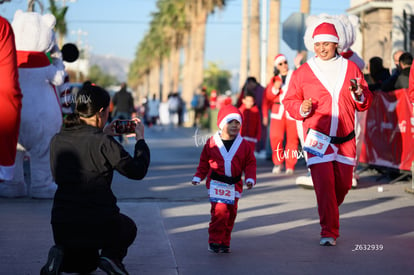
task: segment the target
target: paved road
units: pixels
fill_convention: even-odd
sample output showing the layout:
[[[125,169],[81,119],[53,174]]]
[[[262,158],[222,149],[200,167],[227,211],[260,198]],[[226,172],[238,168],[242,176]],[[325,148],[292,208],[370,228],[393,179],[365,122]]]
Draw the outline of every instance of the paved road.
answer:
[[[255,188],[245,192],[239,203],[239,211],[232,237],[232,254],[212,254],[207,251],[207,230],[209,219],[209,204],[204,186],[191,186],[190,181],[197,165],[203,142],[209,134],[191,129],[146,129],[146,137],[152,152],[152,163],[147,177],[139,182],[126,179],[118,175],[114,177],[114,191],[118,197],[121,210],[135,220],[139,228],[138,236],[125,259],[125,264],[131,275],[140,274],[172,275],[253,274],[414,274],[414,196],[403,191],[412,184],[408,182],[389,183],[389,179],[381,178],[369,171],[362,174],[359,188],[351,190],[341,208],[341,236],[336,247],[319,247],[319,226],[314,191],[295,187],[295,177],[307,173],[302,159],[294,176],[275,176],[270,173],[272,166],[270,161],[258,160],[258,182]],[[51,200],[16,199],[0,199],[0,274],[10,275],[38,274],[46,259],[48,250],[52,243],[52,235],[49,222],[50,218]],[[383,186],[384,192],[376,191],[379,185]],[[99,270],[93,274],[105,274]]]

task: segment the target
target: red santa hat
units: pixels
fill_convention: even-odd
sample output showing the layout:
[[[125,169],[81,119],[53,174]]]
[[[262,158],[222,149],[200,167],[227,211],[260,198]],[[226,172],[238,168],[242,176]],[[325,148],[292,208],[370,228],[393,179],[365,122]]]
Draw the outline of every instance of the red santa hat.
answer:
[[[314,31],[312,36],[313,40],[313,43],[322,42],[331,42],[338,43],[339,41],[339,37],[338,35],[334,24],[324,22],[317,26]]]
[[[280,63],[284,61],[286,61],[286,57],[282,54],[278,54],[274,59],[274,65],[275,67]]]
[[[242,116],[240,112],[237,108],[232,105],[226,105],[220,109],[218,113],[217,124],[220,130],[228,123],[233,120],[237,120],[241,125],[242,123]]]

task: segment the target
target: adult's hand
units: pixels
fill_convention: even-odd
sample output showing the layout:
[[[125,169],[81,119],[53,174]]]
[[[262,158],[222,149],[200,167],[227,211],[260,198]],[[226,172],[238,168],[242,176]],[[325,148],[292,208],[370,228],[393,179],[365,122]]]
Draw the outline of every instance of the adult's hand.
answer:
[[[302,103],[301,108],[302,113],[307,114],[305,113],[309,113],[312,109],[312,101],[310,97],[309,99],[305,99]]]
[[[133,119],[136,121],[136,125],[135,129],[136,139],[137,141],[141,139],[144,139],[144,125],[141,121],[141,120],[137,118]]]

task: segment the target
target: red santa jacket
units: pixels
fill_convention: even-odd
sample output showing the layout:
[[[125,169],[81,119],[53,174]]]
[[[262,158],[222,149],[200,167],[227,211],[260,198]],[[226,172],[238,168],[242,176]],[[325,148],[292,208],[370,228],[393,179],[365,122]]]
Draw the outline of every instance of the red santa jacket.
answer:
[[[270,117],[273,119],[277,119],[280,120],[285,114],[288,119],[292,119],[286,111],[283,105],[282,101],[286,95],[288,87],[293,71],[289,70],[285,80],[285,84],[282,84],[281,89],[275,90],[273,86],[276,81],[283,81],[280,75],[272,77],[271,81],[270,81],[265,90],[265,94],[263,98],[263,103],[262,107],[263,117],[268,119],[269,108],[271,111]]]
[[[209,189],[211,180],[210,176],[213,170],[220,175],[231,177],[236,177],[241,176],[244,171],[246,182],[251,182],[254,186],[256,182],[256,160],[253,152],[248,142],[239,135],[236,138],[229,151],[227,151],[222,141],[218,132],[208,139],[202,151],[199,164],[192,181],[199,182],[207,177],[206,184],[207,189]],[[243,183],[241,179],[235,185],[236,197],[240,199],[243,189]]]
[[[305,140],[308,129],[313,129],[332,137],[345,137],[353,131],[355,127],[354,119],[355,117],[355,110],[362,111],[366,110],[370,106],[372,99],[372,95],[368,88],[361,72],[355,63],[349,61],[339,56],[340,69],[338,76],[338,84],[333,88],[326,88],[330,86],[324,76],[317,67],[314,58],[310,60],[293,73],[288,91],[283,103],[290,115],[297,120],[303,120],[303,128]],[[347,164],[354,165],[356,152],[355,143],[355,138],[341,144],[330,144],[327,149],[323,157],[319,157],[312,154],[308,153],[308,157],[307,165],[331,161],[336,161]],[[350,84],[350,79],[360,78],[363,91],[363,95],[359,102],[354,98],[353,93],[349,90]],[[312,109],[309,115],[305,117],[300,113],[301,105],[304,99],[312,99]]]
[[[243,121],[240,132],[242,137],[248,141],[251,141],[256,143],[261,137],[261,119],[260,112],[257,106],[253,106],[252,108],[248,109],[246,109],[246,107],[243,103],[239,109],[242,114],[243,118]]]
[[[0,132],[3,136],[0,140],[0,179],[12,180],[16,151],[16,147],[19,129],[22,104],[22,95],[18,79],[17,59],[16,54],[14,33],[11,26],[7,20],[0,16]]]
[[[413,105],[414,105],[414,61],[413,63],[410,70],[409,81],[409,90],[408,88],[409,96],[410,100]]]

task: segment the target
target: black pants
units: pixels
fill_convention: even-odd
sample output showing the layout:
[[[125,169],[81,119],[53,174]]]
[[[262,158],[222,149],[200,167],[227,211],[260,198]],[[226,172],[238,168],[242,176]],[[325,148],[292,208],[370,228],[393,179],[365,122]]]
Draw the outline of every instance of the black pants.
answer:
[[[54,238],[56,245],[60,245],[64,250],[64,257],[62,267],[62,271],[67,272],[73,272],[84,273],[91,272],[97,268],[100,256],[106,257],[112,259],[122,261],[127,254],[128,247],[132,244],[136,237],[137,233],[137,228],[133,220],[121,213],[116,220],[109,222],[98,224],[80,224],[58,223],[52,224]],[[99,254],[99,249],[102,252]]]

